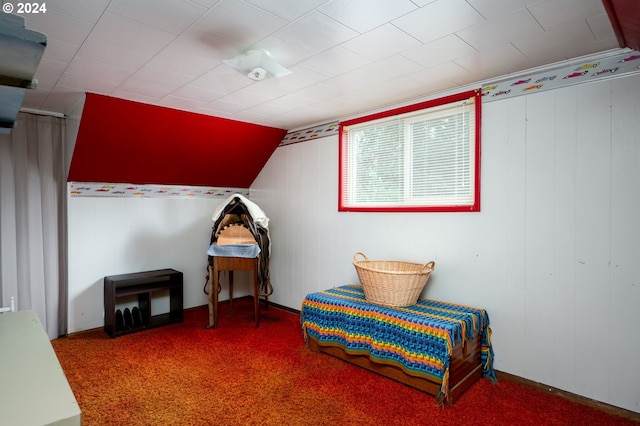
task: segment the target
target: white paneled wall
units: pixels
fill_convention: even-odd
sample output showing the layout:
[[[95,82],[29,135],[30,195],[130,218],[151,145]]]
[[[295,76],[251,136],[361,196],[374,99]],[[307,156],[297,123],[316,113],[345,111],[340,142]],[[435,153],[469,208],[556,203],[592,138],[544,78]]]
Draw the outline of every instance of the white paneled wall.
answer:
[[[422,262],[434,259],[437,266],[423,295],[427,297],[482,307],[488,311],[492,322],[496,369],[640,413],[640,367],[636,359],[640,349],[637,315],[640,298],[640,280],[635,266],[640,252],[640,74],[483,104],[482,201],[480,213],[337,213],[338,140],[336,136],[278,148],[251,188],[251,197],[269,215],[273,249],[271,268],[274,302],[297,309],[307,293],[358,280],[351,262],[355,251],[363,251],[371,258],[386,258]]]
[[[207,297],[203,291],[207,271],[207,258],[206,251],[209,245],[212,225],[211,217],[221,200],[199,198],[104,198],[70,197],[68,209],[69,263],[69,333],[104,326],[103,281],[104,276],[158,269],[171,268],[184,272],[184,308],[206,305]],[[221,295],[221,301],[229,296]],[[208,319],[203,318],[203,327]]]

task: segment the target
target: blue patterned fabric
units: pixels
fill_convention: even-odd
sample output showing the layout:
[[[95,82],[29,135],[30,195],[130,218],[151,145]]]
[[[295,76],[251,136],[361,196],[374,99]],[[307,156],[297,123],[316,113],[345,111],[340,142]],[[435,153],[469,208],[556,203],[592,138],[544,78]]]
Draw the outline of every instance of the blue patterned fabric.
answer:
[[[261,251],[260,248],[257,244],[235,244],[223,245],[211,244],[207,252],[208,256],[225,257],[257,258]]]
[[[495,380],[488,314],[482,309],[420,298],[415,305],[406,307],[388,307],[367,302],[361,286],[351,284],[307,295],[301,308],[301,323],[305,337],[311,336],[320,343],[338,346],[351,354],[368,355],[373,361],[396,365],[408,374],[433,379],[442,383],[439,398],[444,399],[448,391],[448,375],[453,347],[457,344],[473,338],[477,332],[482,340],[481,354],[485,377]]]

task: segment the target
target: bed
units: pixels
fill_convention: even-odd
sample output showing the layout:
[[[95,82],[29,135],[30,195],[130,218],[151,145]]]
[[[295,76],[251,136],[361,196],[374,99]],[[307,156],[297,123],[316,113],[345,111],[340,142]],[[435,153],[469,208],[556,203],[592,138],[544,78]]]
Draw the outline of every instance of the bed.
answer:
[[[305,342],[310,349],[331,355],[433,395],[439,403],[453,404],[460,395],[480,378],[485,377],[495,382],[496,378],[493,368],[493,352],[490,340],[489,318],[485,310],[466,306],[420,298],[416,304],[408,307],[388,307],[367,302],[361,285],[350,284],[307,295],[302,304],[301,323]]]

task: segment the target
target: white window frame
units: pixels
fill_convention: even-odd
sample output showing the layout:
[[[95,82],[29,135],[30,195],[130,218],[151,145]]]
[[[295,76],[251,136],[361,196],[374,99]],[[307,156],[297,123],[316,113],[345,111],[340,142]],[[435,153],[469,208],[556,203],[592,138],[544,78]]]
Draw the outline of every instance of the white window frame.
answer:
[[[410,211],[427,212],[459,212],[480,211],[480,149],[481,117],[481,90],[474,90],[358,118],[340,123],[339,194],[339,211],[404,212]],[[394,191],[391,199],[388,198],[391,191],[369,194],[367,201],[363,201],[364,186],[356,176],[358,160],[358,146],[357,135],[367,129],[390,128],[394,123],[404,127],[401,135],[391,141],[398,141],[398,152],[389,160],[399,162],[398,175],[401,182],[396,183],[390,178],[390,185]],[[432,174],[442,181],[442,177],[449,178],[437,188],[434,181],[426,181],[421,189],[428,195],[418,196],[412,193],[417,180],[413,178],[416,172],[427,172],[413,167],[412,158],[416,146],[425,150],[429,150],[428,140],[419,141],[423,145],[415,145],[408,129],[411,123],[424,122],[440,118],[454,115],[465,123],[453,136],[456,146],[462,158],[439,163],[439,155],[452,156],[453,149],[446,148],[431,156],[431,161],[427,153],[426,163],[420,168],[433,171],[438,168],[437,164],[451,165],[451,169]],[[393,170],[394,165],[387,164],[385,168],[374,170]],[[464,116],[454,110],[464,108]],[[386,158],[384,154],[376,158],[383,162]],[[397,160],[398,154],[403,157],[402,161]],[[355,136],[349,140],[350,131]],[[473,120],[467,121],[470,116]],[[463,167],[459,167],[462,161]]]

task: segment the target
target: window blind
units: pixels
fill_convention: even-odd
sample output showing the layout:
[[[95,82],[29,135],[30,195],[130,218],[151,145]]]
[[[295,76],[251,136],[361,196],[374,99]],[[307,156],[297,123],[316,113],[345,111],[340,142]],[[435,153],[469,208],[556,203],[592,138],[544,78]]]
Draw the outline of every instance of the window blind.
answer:
[[[343,126],[341,137],[341,205],[345,208],[381,208],[471,206],[475,203],[476,149],[476,129],[475,96],[457,101],[383,118]]]

